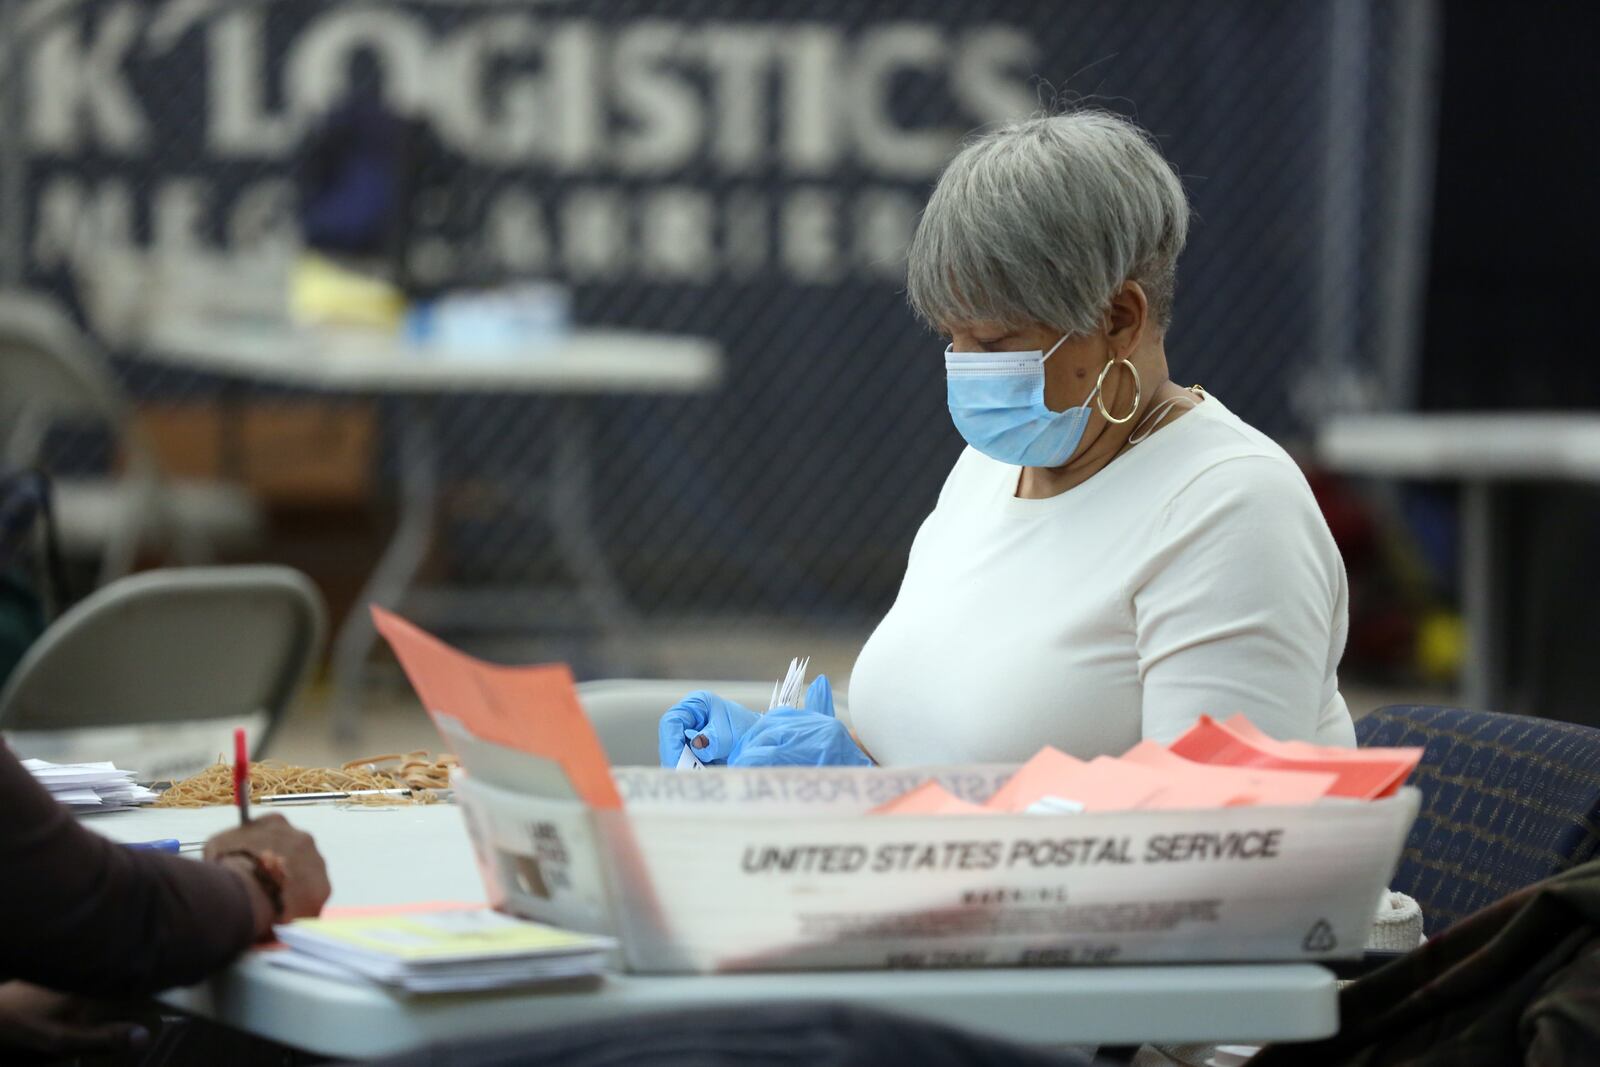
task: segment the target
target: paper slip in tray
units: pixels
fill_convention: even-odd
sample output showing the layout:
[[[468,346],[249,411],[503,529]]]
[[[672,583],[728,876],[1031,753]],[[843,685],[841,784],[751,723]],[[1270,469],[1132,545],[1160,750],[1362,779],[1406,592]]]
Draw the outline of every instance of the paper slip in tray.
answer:
[[[274,965],[322,974],[353,974],[414,992],[442,992],[501,988],[601,973],[615,942],[607,938],[579,934],[503,915],[481,907],[466,909],[430,907],[411,911],[302,920],[276,927],[277,937],[288,950],[268,957]]]

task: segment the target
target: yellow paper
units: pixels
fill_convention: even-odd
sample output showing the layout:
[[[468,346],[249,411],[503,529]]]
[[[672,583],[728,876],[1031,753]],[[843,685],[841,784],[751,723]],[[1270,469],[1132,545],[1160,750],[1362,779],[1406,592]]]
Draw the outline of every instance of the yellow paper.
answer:
[[[594,938],[541,924],[515,919],[483,908],[471,910],[449,910],[420,913],[298,920],[279,935],[293,946],[310,937],[326,946],[385,957],[402,962],[442,961],[568,953],[593,949]]]

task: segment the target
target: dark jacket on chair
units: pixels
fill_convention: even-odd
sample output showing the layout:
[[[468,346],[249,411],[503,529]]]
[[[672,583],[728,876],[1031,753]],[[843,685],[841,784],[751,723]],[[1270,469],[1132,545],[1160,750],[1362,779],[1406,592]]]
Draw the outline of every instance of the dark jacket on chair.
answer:
[[[1438,1067],[1501,1067],[1512,1063],[1556,1067],[1600,1062],[1600,863],[1598,859],[1518,892],[1456,924],[1424,946],[1343,990],[1340,1000],[1341,1033],[1320,1043],[1269,1047],[1249,1062],[1252,1067],[1316,1067],[1320,1065]]]

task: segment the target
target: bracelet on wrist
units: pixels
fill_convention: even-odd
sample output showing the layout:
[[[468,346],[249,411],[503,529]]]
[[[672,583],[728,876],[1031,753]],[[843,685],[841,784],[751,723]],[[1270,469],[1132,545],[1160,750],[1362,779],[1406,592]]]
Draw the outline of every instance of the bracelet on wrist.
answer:
[[[286,871],[281,857],[270,851],[257,852],[246,849],[235,849],[216,857],[219,862],[234,857],[242,857],[250,862],[252,876],[267,897],[272,907],[272,921],[276,923],[284,919],[283,887],[286,881]]]

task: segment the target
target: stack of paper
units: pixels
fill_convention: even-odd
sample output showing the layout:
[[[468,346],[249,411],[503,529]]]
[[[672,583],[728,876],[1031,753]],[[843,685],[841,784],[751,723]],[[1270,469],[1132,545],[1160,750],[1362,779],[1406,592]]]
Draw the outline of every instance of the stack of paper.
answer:
[[[22,764],[59,801],[78,811],[113,811],[148,803],[156,800],[158,794],[135,783],[135,772],[117,769],[112,762],[69,764],[56,764],[36,759],[25,759]]]
[[[802,658],[797,657],[792,660],[784,679],[775,683],[768,710],[784,707],[801,708],[806,685],[805,677],[809,666],[809,656]]]
[[[607,954],[616,946],[612,939],[576,933],[515,918],[479,906],[465,907],[425,905],[400,911],[302,920],[276,928],[278,938],[289,950],[268,956],[273,965],[347,980],[357,976],[414,993],[464,992],[509,988],[600,974],[605,970]]]

